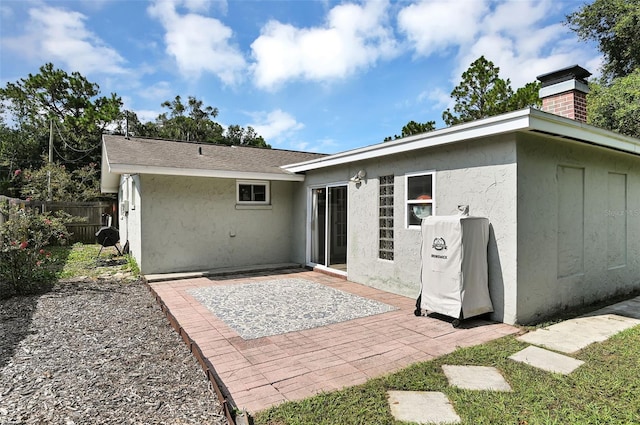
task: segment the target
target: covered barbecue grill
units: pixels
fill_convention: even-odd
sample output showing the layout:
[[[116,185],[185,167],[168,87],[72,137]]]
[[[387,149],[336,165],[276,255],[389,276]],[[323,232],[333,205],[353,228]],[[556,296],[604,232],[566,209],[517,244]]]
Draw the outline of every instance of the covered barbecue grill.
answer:
[[[114,227],[108,227],[104,226],[106,227],[101,227],[95,235],[99,244],[102,246],[98,255],[99,256],[103,248],[113,246],[117,251],[119,255],[123,255],[118,246],[119,240],[119,230]]]
[[[422,234],[423,238],[421,279],[422,285],[420,301],[417,305],[416,316],[422,309],[454,318],[452,325],[457,328],[461,320],[493,311],[488,285],[488,267],[487,250],[489,235],[489,219],[482,217],[470,217],[466,211],[462,214],[450,216],[430,216],[422,220]]]

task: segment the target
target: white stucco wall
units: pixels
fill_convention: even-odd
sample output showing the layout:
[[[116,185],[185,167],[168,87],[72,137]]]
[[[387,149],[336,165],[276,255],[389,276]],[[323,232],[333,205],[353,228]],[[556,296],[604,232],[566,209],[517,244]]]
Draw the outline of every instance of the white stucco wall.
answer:
[[[141,184],[139,175],[123,175],[120,179],[120,183],[118,196],[119,204],[119,222],[117,225],[119,229],[121,245],[123,246],[128,240],[130,253],[135,259],[139,266],[142,262],[141,237],[141,213],[142,207],[141,203],[140,190]],[[128,204],[128,210],[123,209],[123,203],[126,200]]]
[[[518,319],[520,323],[534,322],[568,307],[585,304],[640,288],[640,157],[586,145],[557,140],[551,141],[544,137],[533,135],[520,135],[518,141]]]
[[[489,140],[475,140],[467,143],[435,148],[308,172],[304,187],[346,181],[363,168],[367,173],[366,181],[359,185],[350,181],[348,193],[348,280],[414,298],[420,293],[420,257],[421,237],[420,228],[405,228],[405,174],[435,170],[436,188],[436,215],[456,214],[458,204],[469,204],[472,215],[488,217],[492,224],[489,252],[490,272],[490,290],[495,307],[494,319],[511,323],[515,320],[516,296],[515,284],[516,280],[516,156],[515,139],[502,137]],[[393,261],[378,259],[378,203],[379,193],[378,176],[394,175],[394,239],[395,256]],[[298,205],[303,191],[299,190],[295,193]]]
[[[205,270],[226,267],[290,262],[291,217],[292,213],[291,193],[293,182],[271,182],[271,206],[247,207],[236,206],[236,181],[232,179],[223,179],[150,175],[141,175],[140,180],[141,199],[138,206],[141,226],[140,247],[136,247],[131,240],[134,233],[129,225],[131,247],[143,274]]]

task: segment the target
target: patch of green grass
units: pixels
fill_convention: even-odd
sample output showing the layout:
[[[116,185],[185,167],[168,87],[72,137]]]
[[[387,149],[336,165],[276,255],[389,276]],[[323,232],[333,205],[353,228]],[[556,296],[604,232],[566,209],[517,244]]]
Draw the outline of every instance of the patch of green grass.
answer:
[[[77,243],[71,246],[51,247],[51,253],[55,260],[55,270],[56,276],[60,279],[66,279],[82,277],[93,278],[115,275],[117,273],[131,273],[135,276],[139,275],[139,269],[133,257],[129,255],[120,256],[114,248],[110,247],[101,249],[100,244],[87,244]]]
[[[127,262],[127,266],[128,270],[136,276],[140,276],[140,270],[135,259],[132,255],[126,253],[125,258]]]
[[[447,395],[464,424],[512,424],[516,425],[589,424],[627,425],[640,423],[640,325],[611,337],[605,342],[593,344],[572,356],[586,362],[569,376],[550,373],[507,358],[528,345],[509,336],[478,346],[460,349],[448,355],[426,362],[416,364],[394,374],[373,380],[361,385],[295,402],[286,403],[257,414],[254,419],[255,425],[317,424],[398,424],[391,415],[386,399],[386,390],[441,391]],[[512,388],[513,392],[470,391],[449,386],[441,367],[443,364],[492,366],[498,368]]]

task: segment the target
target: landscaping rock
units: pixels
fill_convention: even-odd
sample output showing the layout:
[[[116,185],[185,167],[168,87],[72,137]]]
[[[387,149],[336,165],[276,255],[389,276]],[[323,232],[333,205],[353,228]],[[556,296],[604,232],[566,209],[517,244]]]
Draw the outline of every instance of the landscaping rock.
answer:
[[[170,326],[144,284],[140,282],[122,283],[117,280],[98,280],[75,279],[56,284],[52,291],[40,296],[16,297],[0,302],[0,424],[85,424],[89,423],[146,424],[174,423],[187,424],[227,424],[219,401],[211,390],[200,367],[177,334]]]

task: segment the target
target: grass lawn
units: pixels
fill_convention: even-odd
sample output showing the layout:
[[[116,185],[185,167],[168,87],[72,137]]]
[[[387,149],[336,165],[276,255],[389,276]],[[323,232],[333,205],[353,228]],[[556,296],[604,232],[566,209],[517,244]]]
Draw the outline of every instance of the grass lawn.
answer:
[[[417,364],[389,376],[372,380],[362,385],[316,396],[302,401],[286,403],[257,414],[254,424],[398,424],[391,415],[386,399],[386,390],[440,391],[446,394],[464,424],[512,424],[516,425],[559,424],[640,424],[640,325],[620,333],[604,342],[593,344],[572,356],[586,362],[568,376],[546,372],[507,358],[528,345],[510,336],[482,345],[458,350],[451,354],[426,362]],[[442,364],[493,366],[498,368],[512,388],[512,392],[471,391],[450,387],[441,368]]]
[[[55,260],[53,264],[54,271],[58,279],[65,279],[81,277],[94,278],[110,276],[120,273],[130,272],[136,276],[140,273],[134,259],[128,255],[119,256],[114,247],[103,248],[100,253],[101,244],[87,244],[77,243],[71,246],[54,246],[49,248]]]

